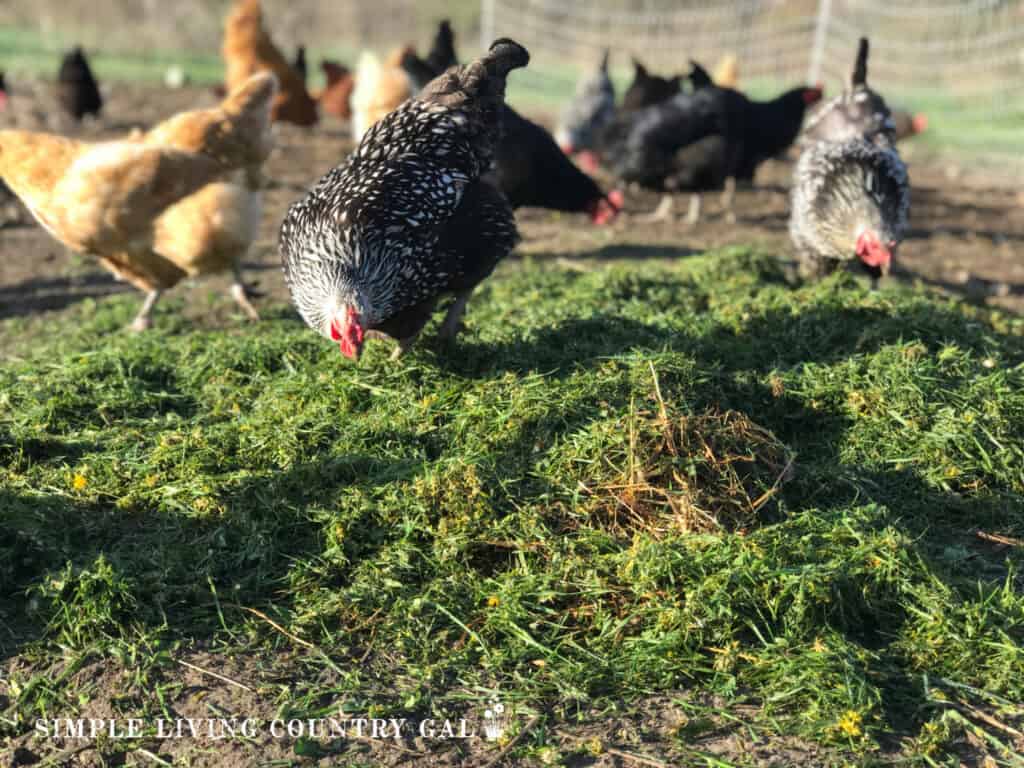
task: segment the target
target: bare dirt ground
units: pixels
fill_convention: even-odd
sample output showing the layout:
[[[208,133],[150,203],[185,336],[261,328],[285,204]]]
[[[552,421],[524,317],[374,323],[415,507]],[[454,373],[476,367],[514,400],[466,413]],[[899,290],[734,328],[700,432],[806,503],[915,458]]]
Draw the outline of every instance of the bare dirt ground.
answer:
[[[903,147],[913,182],[911,231],[900,252],[897,279],[919,281],[1018,312],[1024,309],[1024,201],[1019,188],[996,184],[969,165],[939,164],[910,142]],[[753,244],[784,257],[790,252],[787,233],[789,162],[771,161],[760,170],[756,187],[738,192],[735,223],[726,220],[716,195],[706,196],[703,220],[691,229],[682,220],[687,200],[677,201],[678,221],[641,224],[638,216],[655,208],[659,197],[647,192],[628,192],[626,211],[611,227],[595,228],[585,217],[530,209],[519,212],[524,241],[518,253],[530,256],[595,260],[670,259],[724,245]],[[69,252],[40,229],[11,198],[0,202],[0,319],[15,316],[29,318],[27,326],[19,323],[22,334],[32,327],[34,317],[47,317],[83,300],[131,290],[86,258]],[[312,130],[279,126],[279,145],[266,168],[272,181],[265,195],[262,231],[246,262],[247,279],[274,300],[287,300],[276,249],[276,232],[287,206],[323,173],[342,160],[351,145],[345,125],[329,120]],[[112,88],[104,117],[77,129],[54,119],[45,88],[0,116],[0,127],[72,131],[89,138],[116,137],[136,126],[145,127],[178,110],[214,103],[214,97],[205,89],[168,90],[127,84]],[[235,319],[232,303],[209,298],[227,290],[226,275],[183,284],[172,293],[186,296],[186,314],[200,325],[218,325]],[[0,330],[0,350],[9,342]]]
[[[205,768],[377,766],[384,767],[479,768],[560,765],[570,768],[633,768],[643,766],[714,765],[715,759],[782,768],[798,764],[812,767],[842,764],[841,754],[792,738],[765,738],[753,722],[758,708],[733,708],[734,722],[707,715],[723,703],[684,691],[665,693],[598,712],[546,713],[542,735],[534,712],[510,707],[509,731],[495,743],[483,738],[481,712],[454,705],[450,711],[407,718],[397,739],[383,728],[375,738],[369,726],[346,725],[345,736],[338,735],[347,715],[333,711],[316,720],[290,718],[280,705],[298,666],[327,679],[336,674],[322,667],[316,674],[308,652],[265,653],[230,657],[212,650],[193,650],[175,654],[178,663],[147,671],[145,681],[97,660],[70,672],[69,683],[88,694],[89,701],[75,717],[118,721],[115,739],[102,732],[98,738],[69,738],[65,726],[47,722],[48,731],[62,730],[60,736],[39,736],[34,730],[0,746],[0,759],[6,753],[15,768],[44,765],[79,768],[107,765],[179,765]],[[136,705],[156,685],[163,691],[163,712],[143,712]],[[506,757],[516,746],[530,746],[541,734],[546,745],[524,760]],[[124,739],[130,718],[138,718],[147,730],[141,738]],[[8,673],[11,678],[30,671],[16,660]],[[444,720],[452,724],[451,736],[442,737]],[[302,729],[306,736],[288,736],[288,728]],[[194,722],[194,733],[176,723]],[[56,668],[48,672],[57,677],[67,670]],[[686,737],[692,729],[700,737]],[[0,682],[0,704],[5,690]]]

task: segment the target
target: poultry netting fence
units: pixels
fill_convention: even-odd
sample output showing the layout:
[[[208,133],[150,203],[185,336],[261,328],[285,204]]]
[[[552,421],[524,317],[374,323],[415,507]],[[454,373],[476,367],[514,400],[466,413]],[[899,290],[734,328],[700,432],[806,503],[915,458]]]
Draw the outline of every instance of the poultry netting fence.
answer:
[[[306,43],[313,56],[330,55],[352,61],[362,47],[382,49],[404,41],[426,46],[439,17],[451,16],[463,58],[477,52],[482,41],[506,34],[522,41],[532,52],[531,66],[513,79],[509,96],[516,104],[553,114],[571,93],[577,77],[593,68],[605,46],[610,49],[613,75],[621,88],[632,74],[630,56],[638,56],[655,71],[685,71],[691,57],[713,69],[725,54],[736,58],[740,88],[758,97],[799,82],[822,82],[833,94],[847,77],[858,37],[867,34],[872,41],[871,81],[896,106],[929,116],[928,146],[998,157],[1004,167],[1018,169],[1024,138],[1024,0],[689,0],[262,0],[273,38],[287,51]],[[0,5],[0,70],[32,65],[43,74],[53,70],[53,58],[62,48],[78,41],[107,61],[117,60],[117,72],[155,79],[169,63],[183,63],[196,80],[220,78],[219,52],[223,18],[231,0],[4,0]]]
[[[871,38],[870,81],[896,107],[923,113],[930,119],[926,145],[988,157],[1019,171],[1024,143],[1024,0],[728,0],[713,3],[685,0],[482,0],[480,40],[513,30],[532,52],[531,67],[518,78],[516,91],[530,92],[555,104],[570,88],[580,73],[593,68],[605,47],[611,50],[611,66],[617,82],[625,85],[632,73],[631,56],[637,56],[652,69],[664,72],[685,72],[693,58],[712,70],[727,56],[735,59],[741,89],[763,97],[800,82],[821,83],[834,94],[848,77],[859,36]]]
[[[0,47],[0,58],[31,52],[33,47],[47,50],[76,42],[97,52],[141,58],[163,57],[175,54],[216,57],[220,48],[224,17],[234,0],[1,0],[0,5],[0,28],[9,31]],[[414,0],[375,0],[371,3],[358,0],[262,0],[262,5],[274,39],[288,49],[300,43],[317,48],[352,48],[383,45],[405,38],[420,26],[427,27],[430,15],[444,11],[445,3],[425,3]],[[463,4],[475,9],[480,0],[462,0]]]

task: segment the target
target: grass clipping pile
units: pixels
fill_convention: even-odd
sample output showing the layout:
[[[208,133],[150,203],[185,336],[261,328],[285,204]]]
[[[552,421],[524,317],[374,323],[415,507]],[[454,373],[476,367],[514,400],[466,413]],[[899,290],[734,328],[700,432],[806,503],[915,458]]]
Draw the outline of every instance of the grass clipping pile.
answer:
[[[642,531],[657,537],[673,533],[745,532],[764,517],[782,485],[794,476],[794,455],[775,435],[740,412],[711,410],[691,415],[673,414],[662,404],[657,413],[633,411],[623,420],[611,426],[610,436],[618,430],[619,440],[605,445],[598,460],[588,464],[586,474],[599,474],[605,477],[579,476],[577,488],[585,498],[575,512],[619,537]]]

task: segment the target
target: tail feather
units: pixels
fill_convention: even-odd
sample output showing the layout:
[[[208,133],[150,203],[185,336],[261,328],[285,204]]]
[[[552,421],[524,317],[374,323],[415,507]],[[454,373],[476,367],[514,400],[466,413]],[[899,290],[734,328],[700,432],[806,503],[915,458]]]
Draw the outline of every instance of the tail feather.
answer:
[[[278,83],[276,76],[270,72],[262,72],[251,77],[235,90],[228,94],[222,105],[223,110],[229,115],[240,115],[250,111],[258,112],[267,108],[277,91]]]
[[[439,72],[443,71],[458,63],[454,47],[454,34],[449,20],[445,19],[440,22],[431,47],[425,59],[429,65]]]
[[[486,56],[481,61],[489,76],[505,77],[510,71],[527,66],[530,59],[529,52],[522,46],[509,38],[500,38],[492,43]]]
[[[714,86],[715,82],[708,72],[695,60],[690,59],[691,71],[689,77],[692,85],[695,90],[701,88]]]
[[[867,37],[860,38],[854,68],[852,73],[851,84],[854,87],[867,84],[867,62],[869,51],[869,42]]]
[[[277,91],[277,79],[271,72],[255,74],[230,93],[218,107],[180,113],[154,126],[144,137],[146,143],[204,154],[215,159],[227,168],[237,168],[262,163],[270,153],[273,145],[270,123],[271,103]]]

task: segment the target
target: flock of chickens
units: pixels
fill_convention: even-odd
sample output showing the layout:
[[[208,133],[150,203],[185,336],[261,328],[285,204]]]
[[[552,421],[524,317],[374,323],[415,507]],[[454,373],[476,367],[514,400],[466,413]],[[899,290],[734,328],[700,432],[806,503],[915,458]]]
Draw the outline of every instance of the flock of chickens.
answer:
[[[896,149],[897,124],[883,98],[867,84],[868,43],[862,39],[848,88],[804,120],[823,95],[819,87],[800,86],[762,103],[721,85],[694,61],[687,77],[661,78],[634,61],[635,79],[618,106],[605,55],[596,74],[581,82],[554,135],[515,112],[505,101],[506,77],[529,62],[527,49],[509,39],[496,40],[482,58],[460,66],[450,25],[443,21],[426,59],[407,46],[382,61],[364,53],[354,75],[335,61],[322,63],[328,86],[315,95],[306,90],[305,51],[289,63],[267,34],[258,0],[237,0],[227,19],[223,50],[227,72],[219,106],[180,113],[150,129],[114,141],[90,142],[30,131],[0,130],[0,177],[48,232],[70,249],[97,257],[107,269],[147,293],[132,329],[147,329],[159,295],[186,277],[233,269],[232,296],[249,317],[257,318],[239,271],[241,260],[256,237],[261,212],[262,166],[273,148],[273,120],[313,125],[321,111],[351,120],[357,148],[288,209],[280,228],[279,247],[286,281],[304,322],[357,360],[367,338],[385,337],[397,340],[396,357],[411,346],[444,296],[455,296],[439,333],[455,336],[471,294],[519,241],[513,209],[526,205],[586,213],[599,225],[616,218],[624,204],[621,190],[605,191],[588,173],[600,166],[621,182],[667,193],[655,217],[670,216],[671,192],[694,191],[689,220],[699,219],[700,192],[723,188],[730,213],[735,183],[751,181],[761,163],[799,144],[801,152],[794,175],[790,229],[802,278],[818,276],[843,263],[858,263],[875,279],[887,272],[907,226],[909,177]],[[100,111],[103,102],[83,54],[76,48],[62,66],[60,100],[76,118]]]

